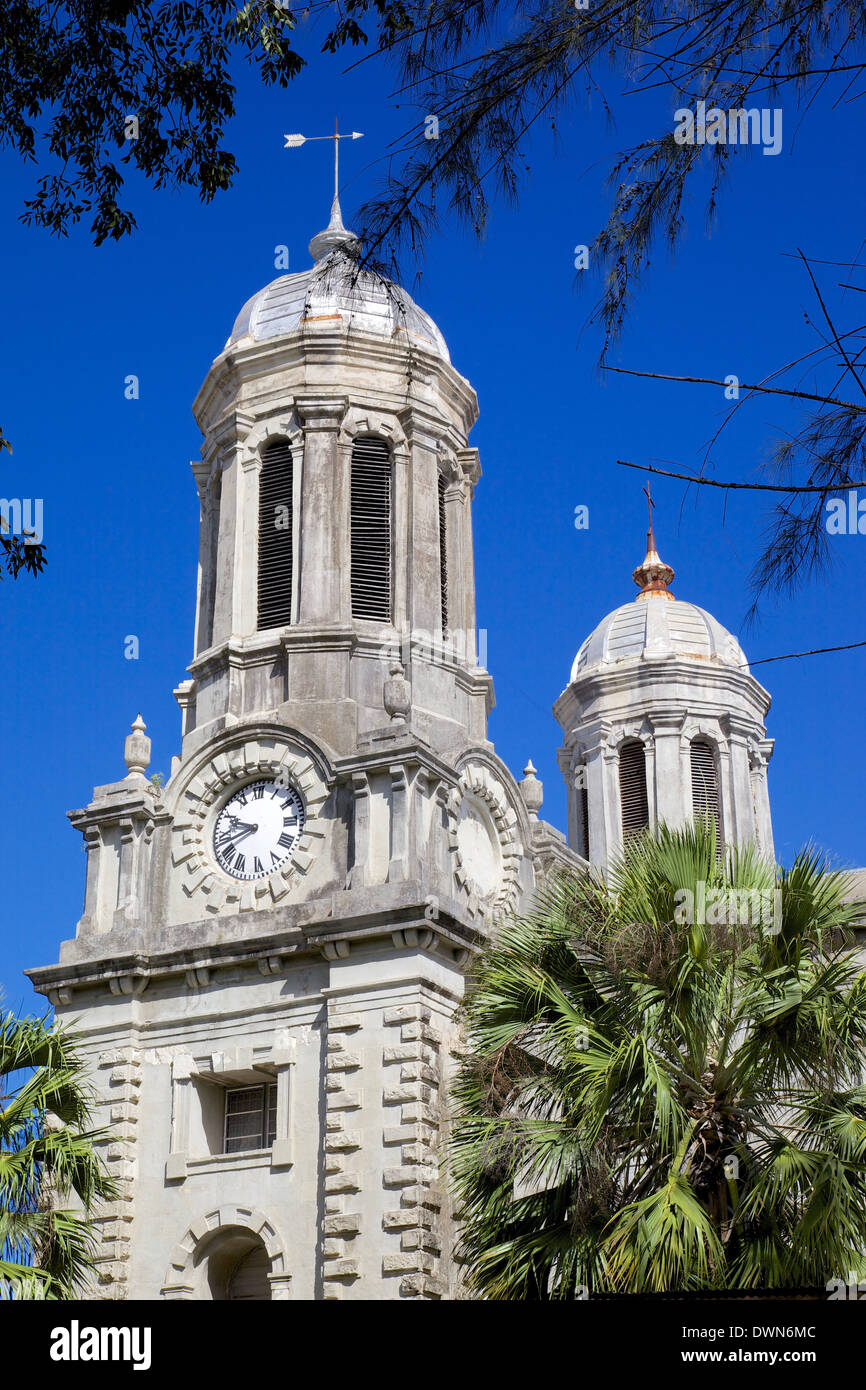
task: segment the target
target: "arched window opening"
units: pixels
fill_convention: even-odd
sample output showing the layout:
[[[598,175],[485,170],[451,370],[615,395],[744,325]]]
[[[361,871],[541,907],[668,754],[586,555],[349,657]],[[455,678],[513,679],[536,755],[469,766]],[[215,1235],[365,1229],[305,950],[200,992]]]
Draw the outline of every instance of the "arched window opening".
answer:
[[[259,482],[258,579],[258,630],[288,625],[292,622],[293,528],[293,455],[291,446],[286,440],[269,443],[263,451]]]
[[[717,773],[714,750],[706,739],[694,739],[690,746],[690,756],[693,816],[697,819],[708,820],[714,823],[718,847],[722,842],[722,832]]]
[[[388,446],[383,439],[364,437],[354,441],[351,459],[351,601],[353,618],[391,621],[391,458]]]
[[[268,1276],[271,1264],[264,1242],[252,1232],[235,1227],[217,1233],[205,1248],[207,1287],[213,1301],[270,1301],[272,1296]]]
[[[447,632],[448,628],[448,578],[446,516],[445,495],[447,483],[445,477],[439,472],[438,479],[438,510],[440,570],[441,621],[443,638]]]
[[[619,757],[619,775],[623,844],[627,843],[645,829],[649,822],[645,756],[644,746],[640,741],[634,740],[622,744]]]

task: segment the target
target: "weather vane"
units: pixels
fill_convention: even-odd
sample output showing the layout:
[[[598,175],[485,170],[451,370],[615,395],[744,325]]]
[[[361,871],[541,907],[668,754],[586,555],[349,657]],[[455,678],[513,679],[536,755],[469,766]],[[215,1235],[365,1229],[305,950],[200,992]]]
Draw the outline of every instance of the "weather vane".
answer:
[[[284,136],[285,144],[284,148],[290,148],[299,147],[309,140],[334,140],[334,197],[338,198],[339,188],[338,184],[339,178],[339,141],[345,139],[353,140],[364,137],[362,132],[340,133],[338,129],[338,123],[335,118],[335,131],[333,135],[308,137],[302,134],[288,134]]]

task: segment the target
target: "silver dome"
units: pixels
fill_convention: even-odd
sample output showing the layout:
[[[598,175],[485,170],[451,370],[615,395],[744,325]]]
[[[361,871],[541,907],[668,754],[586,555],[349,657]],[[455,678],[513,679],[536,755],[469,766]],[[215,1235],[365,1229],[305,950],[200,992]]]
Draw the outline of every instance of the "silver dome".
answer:
[[[689,602],[659,596],[647,599],[639,597],[608,614],[580,647],[572,667],[571,682],[594,665],[609,665],[630,658],[661,658],[672,656],[719,662],[748,671],[746,658],[736,638],[708,612]]]
[[[251,297],[239,312],[226,348],[244,340],[263,341],[296,331],[302,324],[331,319],[356,331],[403,344],[416,344],[451,362],[445,340],[432,319],[400,287],[368,270],[358,268],[356,260],[358,240],[343,227],[338,201],[334,200],[329,227],[311,240],[310,251],[316,262],[309,270],[280,276]]]

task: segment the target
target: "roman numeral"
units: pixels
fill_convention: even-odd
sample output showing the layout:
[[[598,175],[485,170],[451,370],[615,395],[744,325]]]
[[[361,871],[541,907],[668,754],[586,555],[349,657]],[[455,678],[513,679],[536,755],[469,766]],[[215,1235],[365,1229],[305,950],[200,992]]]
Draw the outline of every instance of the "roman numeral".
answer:
[[[259,873],[263,872],[263,865],[258,857],[254,857],[254,872]]]
[[[278,856],[272,851],[270,851],[270,855],[273,864],[279,864],[280,860]]]
[[[241,854],[238,854],[234,867],[237,872],[242,873],[245,871],[245,856]]]
[[[233,835],[236,832],[229,830],[222,833],[217,840],[217,846],[221,847],[231,842]]]
[[[290,848],[293,843],[294,837],[285,833],[279,837],[278,844],[286,848]]]
[[[260,784],[255,786],[253,790],[253,800],[262,799],[264,795],[264,786]]]
[[[230,849],[225,852],[224,860],[225,867],[231,869],[233,865],[234,857],[234,849]]]
[[[297,815],[290,816],[284,816],[283,821],[284,826],[293,826],[297,825],[298,821]]]
[[[293,798],[289,797],[282,804],[282,808],[284,810],[293,808],[294,804],[295,804]]]

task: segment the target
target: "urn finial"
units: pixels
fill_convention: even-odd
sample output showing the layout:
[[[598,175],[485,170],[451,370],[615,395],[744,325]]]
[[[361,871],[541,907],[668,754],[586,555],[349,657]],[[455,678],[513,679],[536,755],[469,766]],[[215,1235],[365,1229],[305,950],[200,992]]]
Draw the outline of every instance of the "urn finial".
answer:
[[[383,695],[385,711],[389,714],[392,723],[403,723],[407,722],[411,707],[411,687],[405,676],[404,668],[401,662],[395,660],[390,667],[390,677],[384,681]]]
[[[531,821],[537,821],[539,811],[543,803],[543,784],[537,777],[535,768],[530,758],[524,770],[524,778],[517,784]]]
[[[145,735],[146,726],[139,711],[136,719],[131,726],[132,732],[125,738],[124,758],[128,771],[128,777],[143,777],[150,762],[151,750],[151,739]]]

